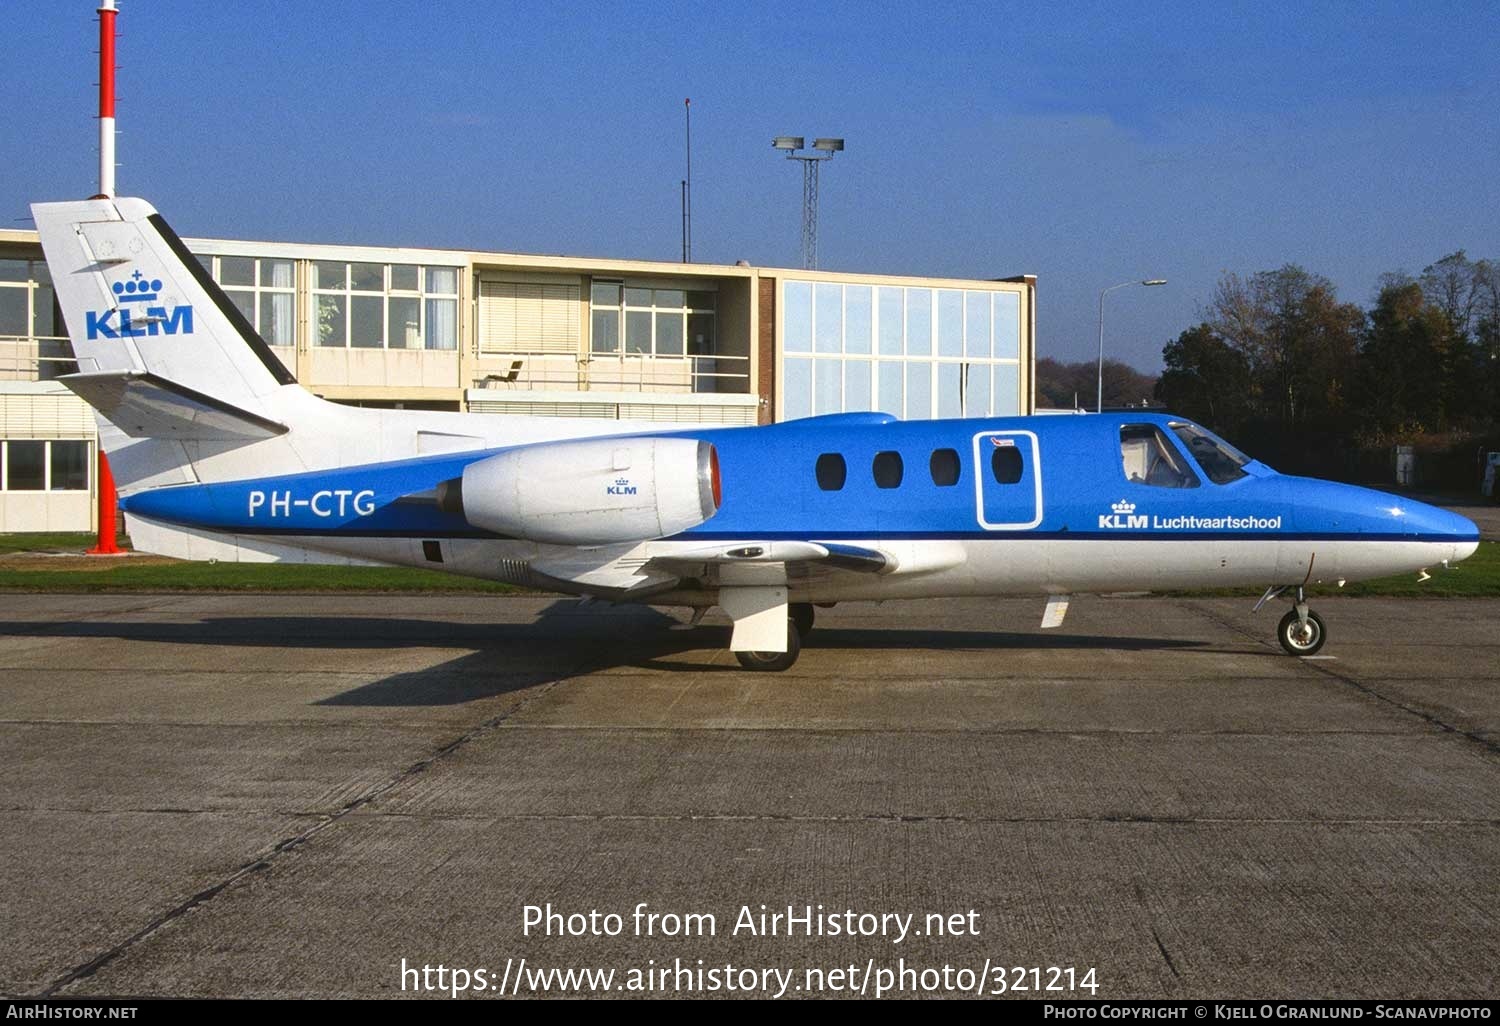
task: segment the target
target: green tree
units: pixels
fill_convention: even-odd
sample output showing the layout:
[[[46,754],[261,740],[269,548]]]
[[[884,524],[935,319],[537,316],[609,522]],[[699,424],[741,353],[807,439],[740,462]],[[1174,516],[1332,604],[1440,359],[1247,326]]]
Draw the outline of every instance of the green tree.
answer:
[[[1169,410],[1195,420],[1215,431],[1230,437],[1239,436],[1254,414],[1250,365],[1245,355],[1218,336],[1210,325],[1203,323],[1183,332],[1162,350],[1165,368],[1156,385],[1155,395]]]
[[[1487,261],[1471,262],[1462,249],[1424,268],[1419,280],[1425,303],[1442,312],[1450,329],[1438,351],[1441,361],[1443,420],[1449,424],[1464,425],[1487,418],[1487,399],[1480,385],[1489,374],[1475,336],[1476,330],[1493,308],[1493,302],[1487,302],[1493,294],[1493,270]]]
[[[1358,415],[1363,425],[1382,436],[1393,437],[1440,429],[1448,425],[1448,355],[1456,333],[1442,308],[1427,302],[1421,283],[1388,275],[1370,316],[1369,329],[1359,351]]]
[[[1357,305],[1340,303],[1330,280],[1290,263],[1277,270],[1260,272],[1246,279],[1230,273],[1221,278],[1208,310],[1208,322],[1214,333],[1245,358],[1251,371],[1253,401],[1261,413],[1287,437],[1299,432],[1335,430],[1347,407],[1349,388],[1365,317]]]
[[[1093,409],[1098,394],[1099,366],[1094,360],[1064,363],[1051,358],[1040,358],[1036,365],[1038,405],[1045,408],[1064,409]],[[1152,395],[1156,379],[1118,361],[1106,360],[1103,365],[1103,397],[1106,408],[1143,405]]]
[[[1474,360],[1475,368],[1472,409],[1477,420],[1492,425],[1500,424],[1500,265],[1490,261],[1480,261],[1476,268],[1476,284],[1479,295],[1475,312]]]

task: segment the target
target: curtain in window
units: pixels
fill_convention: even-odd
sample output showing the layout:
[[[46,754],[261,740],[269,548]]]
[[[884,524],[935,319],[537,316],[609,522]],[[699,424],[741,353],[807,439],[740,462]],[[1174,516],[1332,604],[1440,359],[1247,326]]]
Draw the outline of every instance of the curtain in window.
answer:
[[[456,325],[457,301],[450,299],[426,299],[427,347],[434,350],[456,350]]]

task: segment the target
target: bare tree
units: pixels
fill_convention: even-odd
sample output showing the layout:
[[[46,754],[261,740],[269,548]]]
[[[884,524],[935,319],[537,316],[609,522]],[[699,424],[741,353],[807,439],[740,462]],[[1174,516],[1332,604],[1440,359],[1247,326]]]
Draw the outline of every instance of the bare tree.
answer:
[[[1476,309],[1484,298],[1482,279],[1487,269],[1486,262],[1474,263],[1468,260],[1465,251],[1459,250],[1424,268],[1419,280],[1425,300],[1443,312],[1455,332],[1465,340],[1471,337]]]

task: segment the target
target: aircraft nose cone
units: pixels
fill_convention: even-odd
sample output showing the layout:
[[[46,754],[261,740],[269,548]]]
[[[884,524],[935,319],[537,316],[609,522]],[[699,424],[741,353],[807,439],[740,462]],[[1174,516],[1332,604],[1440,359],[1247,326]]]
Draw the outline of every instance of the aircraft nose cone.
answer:
[[[1477,544],[1479,533],[1477,525],[1470,519],[1457,513],[1424,503],[1408,501],[1398,501],[1392,505],[1418,534],[1433,536],[1433,540],[1462,541],[1472,541]]]
[[[1428,541],[1453,544],[1453,552],[1449,560],[1456,562],[1474,554],[1479,544],[1479,529],[1472,520],[1455,512],[1424,503],[1389,495],[1389,515],[1401,525],[1401,529]]]

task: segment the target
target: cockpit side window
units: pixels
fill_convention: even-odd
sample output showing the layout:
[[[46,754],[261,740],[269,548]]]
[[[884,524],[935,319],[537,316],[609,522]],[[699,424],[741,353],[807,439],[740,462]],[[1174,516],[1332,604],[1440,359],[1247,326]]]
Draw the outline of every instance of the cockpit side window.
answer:
[[[1200,482],[1196,474],[1189,468],[1161,430],[1152,423],[1121,426],[1121,454],[1124,473],[1128,481],[1157,487],[1184,488],[1198,487]]]
[[[1173,422],[1169,425],[1210,480],[1219,485],[1228,484],[1248,475],[1243,468],[1250,461],[1249,457],[1213,434],[1194,424],[1181,422]]]

